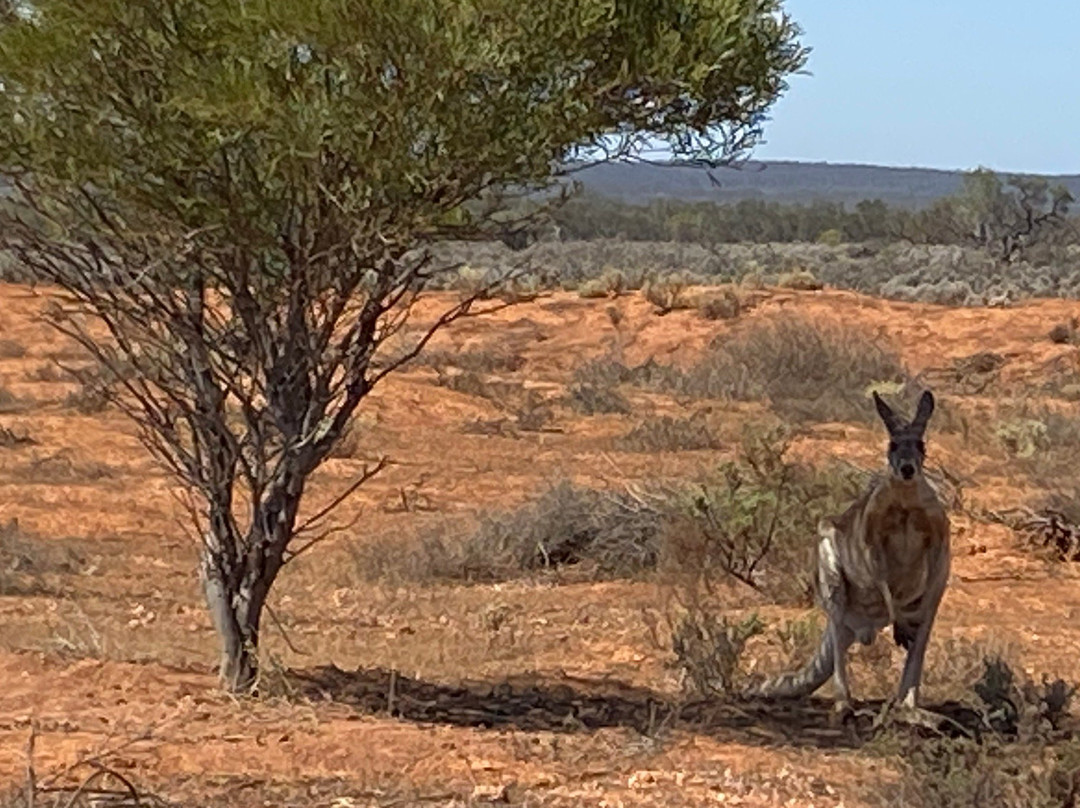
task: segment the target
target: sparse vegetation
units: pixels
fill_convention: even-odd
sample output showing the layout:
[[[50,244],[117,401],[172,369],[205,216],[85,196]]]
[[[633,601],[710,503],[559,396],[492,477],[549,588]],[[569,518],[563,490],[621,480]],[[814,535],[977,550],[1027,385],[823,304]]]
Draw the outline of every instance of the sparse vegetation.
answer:
[[[788,457],[789,444],[782,429],[749,433],[745,437],[738,458],[722,463],[709,481],[685,487],[677,496],[672,520],[665,535],[663,564],[666,568],[692,571],[709,591],[729,576],[765,593],[774,601],[808,603],[810,593],[809,578],[817,521],[826,514],[839,513],[858,493],[866,479],[856,471],[840,468],[819,470],[793,462]]]
[[[658,416],[647,418],[636,425],[631,431],[616,439],[614,446],[618,451],[631,452],[673,452],[715,450],[722,448],[721,442],[717,439],[703,414],[698,413],[687,417]]]
[[[680,392],[707,398],[767,399],[777,414],[789,421],[845,421],[868,422],[873,420],[873,409],[867,403],[868,391],[875,383],[904,381],[906,372],[893,346],[853,328],[838,325],[820,324],[796,316],[754,323],[713,347],[704,359],[684,373],[676,385]]]
[[[723,617],[717,617],[709,611],[693,607],[683,610],[672,628],[671,644],[675,659],[674,665],[680,671],[684,689],[698,695],[724,695],[735,691],[739,681],[741,659],[747,642],[753,637],[764,632],[764,624],[755,613],[738,621]]]
[[[600,386],[592,384],[578,383],[570,386],[566,396],[566,401],[572,410],[584,415],[609,414],[629,414],[632,410],[630,402],[617,388],[614,384]]]
[[[898,788],[889,792],[867,793],[877,804],[915,808],[959,808],[963,806],[999,806],[1003,808],[1026,808],[1033,806],[1069,808],[1080,796],[1080,744],[1060,729],[1075,690],[1060,680],[1035,683],[1019,676],[1001,658],[989,657],[983,660],[981,675],[972,686],[983,730],[977,737],[945,737],[922,738],[900,728],[877,738],[871,746],[872,751],[892,758],[902,768]]]
[[[506,580],[557,569],[578,568],[587,576],[612,577],[636,575],[655,566],[659,547],[661,511],[624,493],[591,490],[563,480],[534,500],[512,510],[483,512],[476,527],[463,530],[459,524],[445,524],[426,532],[412,549],[403,550],[398,536],[385,546],[378,543],[355,549],[354,554],[363,560],[359,565],[364,576],[381,574],[413,577],[417,579],[450,579],[473,583]],[[377,561],[394,555],[397,560]]]
[[[21,528],[16,520],[12,519],[5,524],[0,524],[0,596],[35,595],[50,591],[47,582],[51,576],[76,574],[84,569],[86,562],[63,541],[44,539],[28,533]]]

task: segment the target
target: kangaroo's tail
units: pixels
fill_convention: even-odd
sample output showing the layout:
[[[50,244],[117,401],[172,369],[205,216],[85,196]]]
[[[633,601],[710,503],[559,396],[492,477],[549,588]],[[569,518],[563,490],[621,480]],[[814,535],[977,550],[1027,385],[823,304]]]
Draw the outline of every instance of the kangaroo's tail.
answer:
[[[798,670],[785,673],[768,680],[750,691],[748,695],[772,698],[795,698],[808,696],[822,686],[834,672],[834,661],[833,644],[830,640],[829,632],[825,632],[818,648],[811,660]]]

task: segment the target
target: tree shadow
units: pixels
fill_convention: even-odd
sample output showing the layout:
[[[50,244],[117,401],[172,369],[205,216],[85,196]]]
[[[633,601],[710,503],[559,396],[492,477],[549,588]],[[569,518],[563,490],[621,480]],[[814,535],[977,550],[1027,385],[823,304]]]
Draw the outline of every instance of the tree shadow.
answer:
[[[493,682],[475,681],[453,685],[422,681],[383,668],[344,671],[331,665],[283,673],[279,686],[285,696],[346,704],[364,713],[388,715],[415,722],[475,728],[506,728],[527,731],[577,732],[619,727],[632,729],[648,737],[675,728],[749,745],[780,745],[819,748],[855,748],[874,736],[874,717],[882,707],[882,701],[857,704],[856,715],[841,723],[833,715],[833,701],[824,699],[782,700],[753,700],[737,698],[684,700],[613,680],[521,675]],[[953,701],[927,707],[943,717],[941,728],[912,730],[929,734],[978,736],[986,728],[979,712]]]

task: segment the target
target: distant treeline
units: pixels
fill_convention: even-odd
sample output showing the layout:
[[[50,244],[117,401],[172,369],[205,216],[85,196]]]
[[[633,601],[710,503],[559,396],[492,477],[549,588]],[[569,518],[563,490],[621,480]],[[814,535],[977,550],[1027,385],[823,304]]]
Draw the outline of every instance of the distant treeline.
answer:
[[[555,212],[554,220],[565,240],[589,240],[601,238],[622,238],[638,241],[674,241],[694,243],[772,243],[813,242],[831,231],[838,233],[841,240],[851,242],[894,238],[917,212],[892,208],[878,200],[860,202],[851,209],[840,203],[822,201],[809,204],[790,204],[753,200],[743,200],[727,204],[658,200],[646,205],[633,205],[601,197],[585,195],[571,200]]]
[[[637,206],[589,194],[573,198],[553,214],[562,240],[585,240],[612,238],[647,241],[670,241],[700,244],[901,241],[917,244],[984,246],[1004,259],[1039,242],[1043,246],[1080,243],[1078,221],[1070,216],[1071,195],[1039,178],[1000,177],[984,168],[965,175],[963,190],[956,195],[942,198],[926,209],[916,210],[891,206],[880,200],[865,200],[851,206],[827,200],[804,204],[746,200],[731,203],[687,202],[668,199]]]

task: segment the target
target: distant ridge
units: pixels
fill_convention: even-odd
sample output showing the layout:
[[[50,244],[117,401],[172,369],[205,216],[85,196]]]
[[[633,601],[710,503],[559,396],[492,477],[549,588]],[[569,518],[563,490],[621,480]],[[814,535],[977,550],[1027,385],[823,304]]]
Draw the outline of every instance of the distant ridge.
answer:
[[[784,161],[750,161],[737,168],[718,168],[710,171],[719,186],[710,179],[709,170],[691,166],[611,163],[588,168],[575,175],[583,183],[586,193],[616,199],[633,204],[643,204],[662,198],[685,201],[712,201],[720,203],[751,199],[788,203],[805,203],[820,200],[853,204],[866,199],[880,199],[892,206],[911,208],[925,207],[937,199],[959,190],[963,172],[922,168],[903,168],[871,165]],[[1051,181],[1065,184],[1076,198],[1080,200],[1080,175],[1052,176]]]

